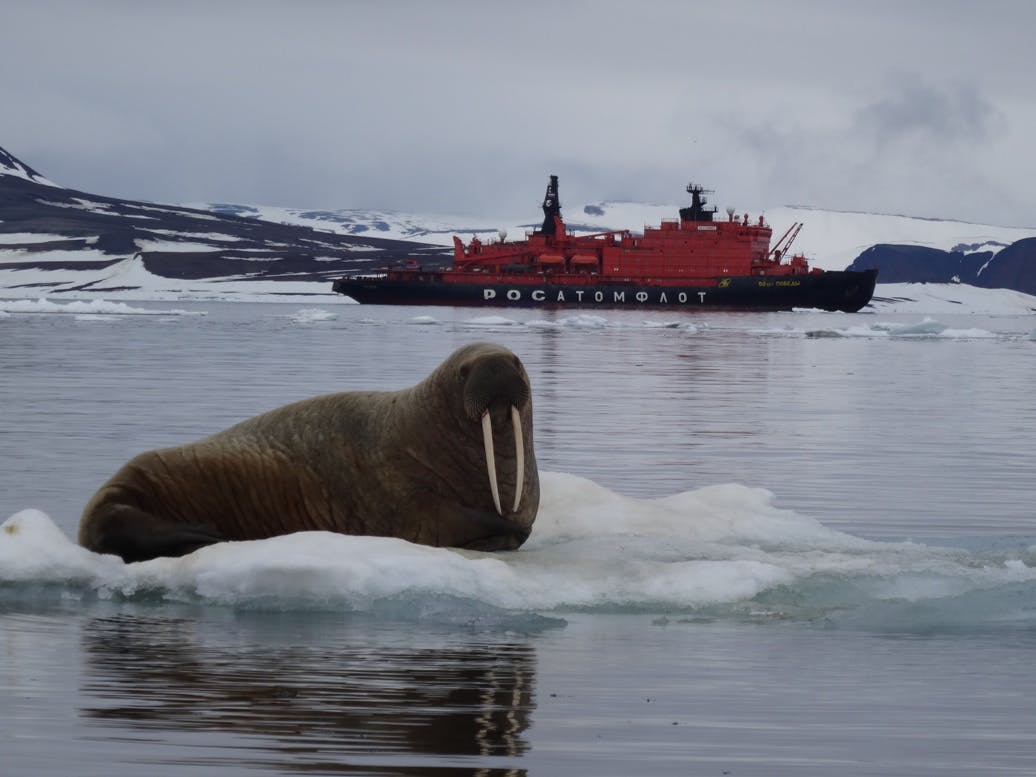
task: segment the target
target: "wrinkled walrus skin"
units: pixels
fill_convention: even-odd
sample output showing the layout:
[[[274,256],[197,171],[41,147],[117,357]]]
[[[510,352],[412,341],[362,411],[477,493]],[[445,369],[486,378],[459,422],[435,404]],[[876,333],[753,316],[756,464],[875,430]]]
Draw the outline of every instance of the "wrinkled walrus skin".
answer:
[[[121,468],[93,497],[84,510],[79,527],[79,544],[95,552],[119,555],[128,562],[185,554],[219,541],[260,539],[307,530],[396,537],[417,543],[484,550],[517,549],[529,535],[539,506],[539,483],[533,447],[531,391],[528,376],[516,354],[491,342],[461,346],[420,384],[396,392],[347,392],[315,397],[276,409],[191,444],[141,453]]]

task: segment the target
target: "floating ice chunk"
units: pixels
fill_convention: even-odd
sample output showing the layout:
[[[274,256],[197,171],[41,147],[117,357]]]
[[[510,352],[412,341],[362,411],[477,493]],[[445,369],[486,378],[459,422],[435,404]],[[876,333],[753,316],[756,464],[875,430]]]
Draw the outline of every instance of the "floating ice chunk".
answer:
[[[585,329],[604,328],[609,326],[609,321],[604,317],[591,314],[578,314],[578,315],[562,318],[559,323],[563,326],[567,327]]]
[[[957,339],[993,339],[999,337],[996,333],[986,330],[977,328],[963,329],[953,329],[947,328],[941,333],[941,337]]]
[[[104,580],[118,574],[123,562],[115,556],[102,556],[91,552],[72,542],[45,513],[34,509],[26,509],[15,514],[0,524],[0,583],[19,581],[35,581],[45,583]]]
[[[121,302],[111,302],[101,299],[86,301],[73,301],[62,303],[53,302],[45,298],[41,298],[34,300],[0,300],[0,311],[11,313],[100,315],[170,315],[178,316],[205,315],[205,312],[177,309],[154,309],[134,307]]]
[[[470,319],[465,322],[466,326],[481,327],[514,326],[520,323],[512,319],[501,316],[496,316],[491,315],[487,316],[482,316]]]
[[[333,312],[321,309],[301,309],[290,316],[291,320],[296,323],[305,324],[332,320],[336,319],[338,314]]]
[[[946,325],[933,319],[927,317],[917,324],[902,325],[891,328],[890,334],[897,337],[902,336],[933,336],[938,335],[947,329]]]
[[[1036,616],[1026,604],[1036,593],[1036,547],[1004,554],[863,539],[828,528],[815,519],[775,506],[771,492],[735,484],[714,485],[659,499],[632,499],[575,475],[541,472],[541,509],[529,540],[518,552],[496,554],[417,545],[395,538],[304,532],[262,540],[216,544],[180,558],[159,558],[133,565],[77,547],[43,512],[26,509],[0,524],[0,592],[6,599],[56,591],[58,595],[126,600],[157,606],[173,601],[247,609],[311,609],[369,613],[381,617],[460,622],[492,614],[498,624],[517,614],[562,614],[570,610],[643,613],[704,611],[718,617],[845,617],[878,624],[929,612],[929,622],[985,623],[991,618],[1033,624]]]
[[[897,337],[936,337],[950,339],[982,339],[997,338],[996,334],[987,330],[977,328],[961,329],[954,329],[936,320],[926,318],[918,324],[897,326],[890,327],[890,335]]]
[[[534,319],[525,322],[525,326],[531,328],[556,329],[561,328],[562,324],[558,322],[539,319]]]

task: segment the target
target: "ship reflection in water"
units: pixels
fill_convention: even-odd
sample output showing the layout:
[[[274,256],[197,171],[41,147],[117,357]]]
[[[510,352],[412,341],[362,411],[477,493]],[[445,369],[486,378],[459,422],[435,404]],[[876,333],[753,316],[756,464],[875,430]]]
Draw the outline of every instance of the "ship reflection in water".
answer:
[[[397,639],[371,638],[370,628],[348,629],[337,615],[335,640],[326,639],[330,616],[259,614],[261,634],[201,635],[199,621],[122,615],[87,620],[82,629],[84,668],[81,715],[98,725],[119,729],[110,753],[114,762],[139,756],[146,742],[149,762],[162,763],[157,743],[177,744],[175,759],[183,759],[183,733],[197,748],[188,759],[195,765],[275,768],[284,771],[389,773],[402,767],[501,775],[525,775],[513,762],[529,748],[524,736],[533,709],[534,653],[529,644],[513,641],[478,641],[477,634],[462,643],[454,631],[419,647],[396,630]],[[227,628],[241,632],[240,612]],[[270,633],[279,633],[284,644],[270,644]]]

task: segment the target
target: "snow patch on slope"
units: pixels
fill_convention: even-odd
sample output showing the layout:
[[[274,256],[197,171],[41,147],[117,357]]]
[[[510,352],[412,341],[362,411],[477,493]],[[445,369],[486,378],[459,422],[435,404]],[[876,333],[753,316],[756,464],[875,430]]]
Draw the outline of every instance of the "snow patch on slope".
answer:
[[[843,270],[865,250],[878,243],[926,246],[943,250],[995,251],[1018,240],[1036,235],[1036,228],[1007,227],[894,215],[831,211],[783,205],[749,214],[750,223],[756,223],[760,214],[773,229],[773,244],[797,221],[805,225],[792,247],[794,252],[804,254],[812,266],[826,270]],[[505,215],[491,218],[443,214],[419,214],[385,211],[339,210],[318,211],[260,206],[204,206],[272,222],[305,226],[341,234],[364,235],[452,246],[454,234],[466,242],[474,235],[495,240],[499,229],[505,230],[509,240],[519,240],[541,224],[533,210],[523,216]],[[583,234],[626,229],[637,232],[666,220],[678,219],[680,205],[621,202],[600,202],[583,206],[566,207],[563,214],[570,231]],[[725,219],[724,208],[715,217]]]

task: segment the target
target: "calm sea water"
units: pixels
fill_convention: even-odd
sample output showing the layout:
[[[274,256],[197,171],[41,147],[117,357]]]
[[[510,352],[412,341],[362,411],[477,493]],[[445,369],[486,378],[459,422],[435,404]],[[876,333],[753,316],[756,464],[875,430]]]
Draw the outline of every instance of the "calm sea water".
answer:
[[[1034,318],[791,313],[682,315],[620,311],[592,316],[525,311],[214,304],[130,303],[140,314],[24,313],[0,318],[0,521],[29,507],[0,534],[0,750],[0,774],[369,774],[804,775],[1033,774],[1036,639],[1036,343]],[[194,440],[254,414],[315,393],[411,386],[460,344],[488,338],[519,353],[533,381],[536,450],[544,480],[544,507],[529,547],[486,564],[445,551],[402,562],[393,576],[421,581],[386,589],[384,570],[408,550],[342,538],[341,552],[373,555],[381,567],[348,567],[308,546],[219,550],[187,566],[108,565],[74,555],[78,511],[101,482],[137,451]],[[304,551],[315,566],[289,574],[263,558]]]

